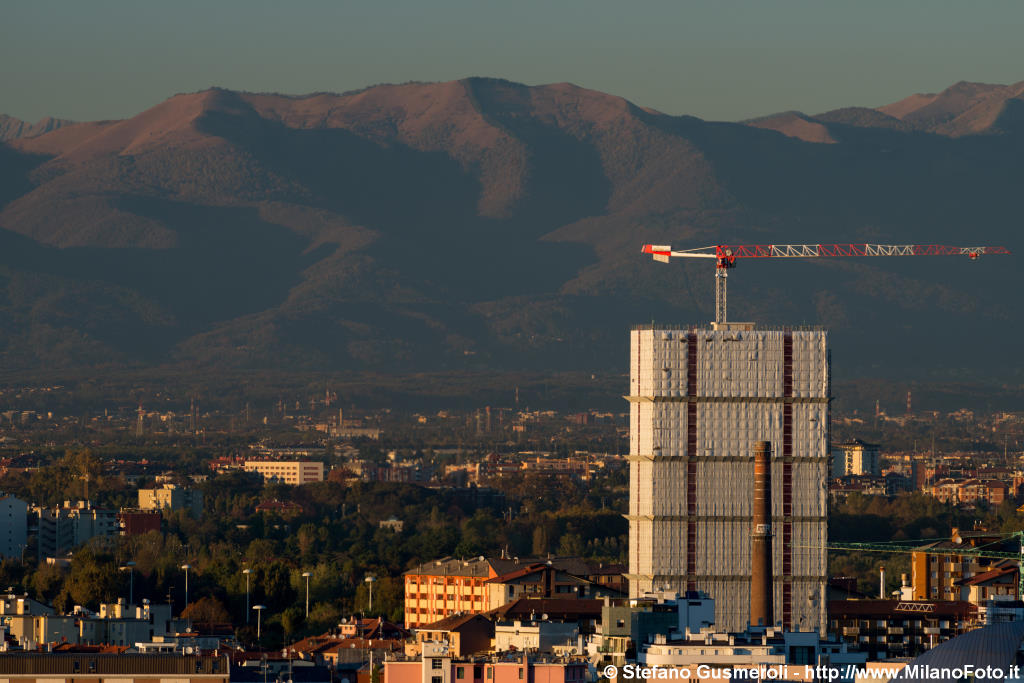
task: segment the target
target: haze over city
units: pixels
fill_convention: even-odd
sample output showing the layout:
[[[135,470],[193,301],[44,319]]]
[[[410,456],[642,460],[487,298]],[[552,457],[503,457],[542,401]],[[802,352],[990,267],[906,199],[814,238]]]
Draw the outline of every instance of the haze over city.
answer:
[[[154,683],[608,683],[670,675],[693,683],[731,678],[819,681],[964,680],[934,667],[989,666],[987,677],[1019,682],[1024,633],[1024,394],[1020,192],[1024,179],[1024,73],[1018,56],[1021,3],[733,1],[619,3],[305,2],[13,3],[0,23],[0,262],[0,587],[0,677],[23,683]]]
[[[281,3],[258,1],[147,3],[111,0],[88,4],[54,1],[13,3],[5,11],[0,57],[7,66],[0,74],[1,112],[32,122],[46,116],[83,120],[130,117],[174,94],[218,86],[239,90],[300,94],[325,91],[342,92],[380,83],[450,80],[473,76],[498,77],[533,85],[566,81],[623,97],[672,115],[692,115],[711,120],[738,120],[794,109],[813,114],[852,105],[878,107],[917,92],[936,92],[960,80],[1006,84],[1020,80],[1017,28],[1024,22],[1024,8],[1010,0],[973,5],[955,2],[869,0],[855,3],[714,1],[621,3],[608,1],[485,3],[456,0],[422,3],[409,0]]]

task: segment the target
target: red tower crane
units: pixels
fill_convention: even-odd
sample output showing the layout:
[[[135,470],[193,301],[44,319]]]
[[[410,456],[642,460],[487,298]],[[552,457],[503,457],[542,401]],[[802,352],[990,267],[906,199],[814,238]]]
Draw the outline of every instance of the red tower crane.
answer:
[[[1000,246],[978,246],[964,247],[937,245],[838,244],[733,245],[717,245],[685,250],[674,250],[668,245],[643,245],[642,252],[651,254],[656,261],[669,262],[671,258],[707,258],[716,260],[716,310],[715,319],[717,323],[726,323],[727,297],[727,280],[728,270],[734,267],[738,258],[807,258],[873,256],[928,256],[963,255],[975,260],[984,254],[1011,254],[1007,248]]]

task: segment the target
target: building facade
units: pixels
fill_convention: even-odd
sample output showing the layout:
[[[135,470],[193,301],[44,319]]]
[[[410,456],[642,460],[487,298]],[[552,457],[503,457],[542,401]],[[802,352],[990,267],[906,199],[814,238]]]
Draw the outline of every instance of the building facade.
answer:
[[[40,560],[50,557],[62,557],[74,548],[87,542],[94,537],[106,537],[118,535],[120,530],[116,511],[94,508],[89,501],[65,501],[62,506],[53,508],[37,506],[31,508],[32,513],[38,518],[38,556]]]
[[[479,660],[463,659],[455,657],[446,643],[424,643],[421,658],[408,661],[385,661],[384,666],[384,683],[584,683],[587,679],[587,663],[582,660],[547,658],[519,653],[513,658],[501,660],[488,658]]]
[[[897,657],[914,657],[980,625],[977,605],[958,601],[845,600],[829,602],[829,631],[836,634],[842,641],[855,646],[872,660]]]
[[[190,515],[197,518],[202,515],[203,505],[202,492],[197,489],[184,488],[170,484],[166,484],[159,488],[138,490],[138,507],[142,510],[160,510],[167,509],[172,510],[187,509]]]
[[[832,473],[833,479],[849,475],[862,475],[881,476],[880,445],[867,443],[859,439],[852,439],[845,442],[837,444],[833,451]]]
[[[785,627],[821,630],[825,626],[826,524],[829,428],[830,367],[826,332],[819,330],[755,330],[751,323],[722,323],[710,329],[640,326],[631,331],[630,436],[629,585],[632,598],[659,590],[707,592],[716,602],[716,628],[729,631],[743,631],[749,618],[753,489],[753,443],[771,441],[772,520],[772,562],[774,622]]]
[[[0,557],[7,558],[21,558],[27,543],[27,503],[11,495],[0,495]]]
[[[594,578],[607,578],[603,565],[594,566],[580,557],[557,557],[545,560],[512,558],[486,558],[482,556],[466,560],[447,557],[420,565],[405,572],[404,624],[406,628],[415,628],[430,624],[457,613],[466,614],[479,613],[499,607],[526,595],[542,599],[546,597],[581,602],[615,592],[610,582],[598,584]],[[495,586],[487,581],[504,576],[497,584],[494,603],[489,601],[490,590]],[[529,590],[534,580],[537,576],[546,577],[546,583]],[[508,597],[506,580],[516,582],[512,597]],[[550,568],[545,571],[538,571],[543,567]]]
[[[274,460],[258,461],[250,460],[245,462],[244,471],[259,473],[267,482],[280,483],[292,485],[300,485],[324,480],[324,466],[323,462],[307,461],[278,461]]]
[[[478,557],[468,561],[445,558],[431,563],[426,563],[404,573],[405,595],[405,617],[404,624],[406,628],[415,628],[436,622],[455,613],[481,613],[487,609],[485,581],[499,574],[490,561]]]
[[[76,681],[89,681],[93,683],[150,683],[154,681],[174,681],[178,683],[229,683],[229,660],[225,657],[170,654],[100,653],[60,653],[14,652],[0,657],[0,680],[16,680],[22,683],[72,683]]]

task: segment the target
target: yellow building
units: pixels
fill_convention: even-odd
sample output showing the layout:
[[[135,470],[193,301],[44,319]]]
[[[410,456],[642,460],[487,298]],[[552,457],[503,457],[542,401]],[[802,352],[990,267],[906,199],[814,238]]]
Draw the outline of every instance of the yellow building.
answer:
[[[246,472],[257,472],[268,482],[300,485],[324,480],[324,466],[323,462],[307,461],[295,461],[251,460],[245,462],[244,467]]]
[[[159,510],[166,509],[173,510],[186,509],[194,517],[202,516],[203,502],[202,492],[196,489],[183,488],[170,484],[164,484],[161,488],[138,489],[138,507],[142,510]]]

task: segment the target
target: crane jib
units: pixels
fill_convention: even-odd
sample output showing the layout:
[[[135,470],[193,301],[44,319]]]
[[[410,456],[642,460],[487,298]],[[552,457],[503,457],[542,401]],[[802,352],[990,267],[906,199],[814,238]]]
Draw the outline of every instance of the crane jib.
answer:
[[[732,260],[738,258],[805,258],[828,257],[890,256],[960,255],[975,256],[985,254],[1010,254],[1009,250],[1000,246],[975,246],[917,245],[913,244],[901,245],[857,243],[858,244],[790,244],[768,245],[716,245],[715,249],[717,258]]]
[[[727,280],[728,270],[734,267],[737,258],[809,258],[832,257],[899,256],[922,256],[967,255],[972,261],[986,254],[1011,254],[1009,250],[1002,246],[897,245],[887,244],[850,243],[840,244],[737,245],[715,245],[683,250],[674,250],[668,245],[643,244],[642,253],[650,254],[657,261],[668,262],[673,258],[711,258],[716,260],[715,299],[716,323],[725,323],[727,314]],[[1024,571],[1022,571],[1022,592],[1024,592]]]

